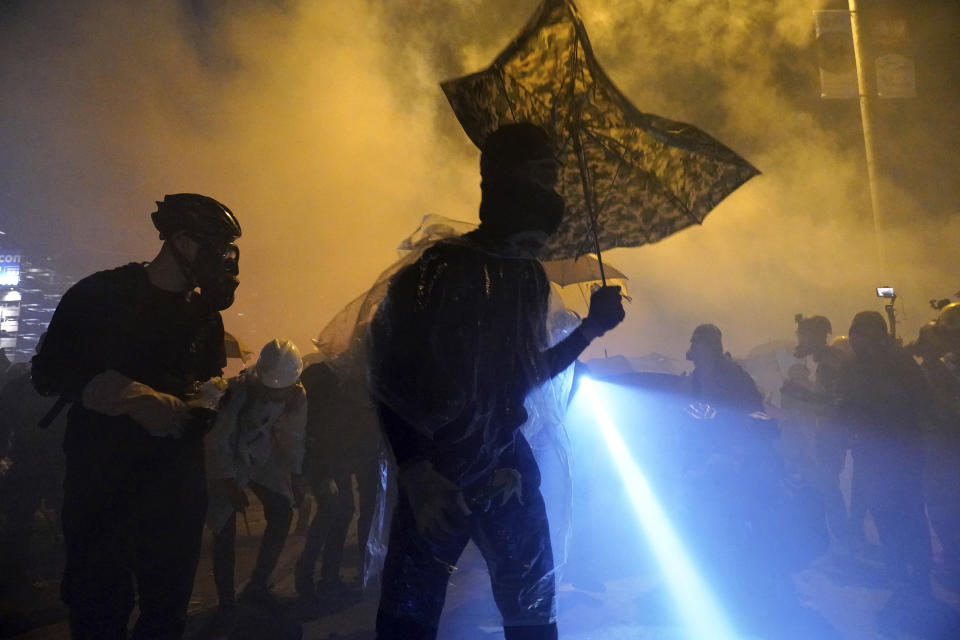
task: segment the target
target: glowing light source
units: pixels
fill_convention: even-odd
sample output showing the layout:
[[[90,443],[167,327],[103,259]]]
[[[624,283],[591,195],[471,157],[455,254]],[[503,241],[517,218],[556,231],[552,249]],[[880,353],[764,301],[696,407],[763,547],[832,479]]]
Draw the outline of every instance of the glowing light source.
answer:
[[[691,638],[718,640],[736,640],[741,637],[734,632],[708,587],[700,577],[641,470],[628,453],[628,449],[599,396],[596,382],[585,378],[581,382],[581,390],[587,395],[601,433],[623,481],[637,520],[649,542],[682,619],[689,629]]]

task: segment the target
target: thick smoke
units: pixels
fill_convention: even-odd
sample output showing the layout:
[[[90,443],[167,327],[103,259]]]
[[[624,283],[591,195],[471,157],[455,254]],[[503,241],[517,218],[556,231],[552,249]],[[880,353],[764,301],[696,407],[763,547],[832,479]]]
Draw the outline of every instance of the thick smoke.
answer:
[[[253,347],[276,335],[290,336],[305,349],[319,328],[395,258],[394,248],[426,212],[475,221],[478,196],[477,155],[444,102],[437,82],[484,67],[514,37],[537,5],[534,1],[258,2],[127,3],[105,0],[86,3],[12,3],[0,21],[0,79],[6,95],[0,105],[0,228],[28,254],[48,254],[77,274],[151,256],[159,245],[147,218],[153,201],[172,191],[200,191],[221,199],[237,211],[243,225],[240,297],[225,322]],[[635,355],[655,350],[680,357],[693,326],[709,320],[720,325],[735,355],[769,339],[791,337],[794,312],[827,313],[840,334],[856,310],[881,307],[872,287],[890,283],[902,292],[908,334],[931,316],[925,300],[948,295],[960,287],[954,264],[956,178],[949,175],[948,131],[934,131],[906,108],[898,134],[906,161],[942,176],[948,195],[926,197],[919,186],[897,174],[885,184],[887,268],[878,266],[855,105],[819,102],[811,3],[689,0],[671,2],[582,0],[578,4],[602,66],[641,110],[693,123],[745,156],[764,172],[718,206],[705,223],[653,246],[612,251],[606,257],[632,278],[628,321],[591,350]]]

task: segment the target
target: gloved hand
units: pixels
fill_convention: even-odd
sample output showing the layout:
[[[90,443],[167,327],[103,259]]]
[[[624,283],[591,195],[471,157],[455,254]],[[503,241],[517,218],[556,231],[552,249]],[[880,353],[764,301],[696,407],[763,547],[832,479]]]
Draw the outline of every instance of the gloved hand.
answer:
[[[458,486],[433,469],[432,464],[424,460],[419,460],[402,469],[400,475],[400,482],[408,498],[419,533],[426,538],[437,540],[452,537],[462,530],[463,521],[470,511]]]
[[[190,408],[181,400],[169,394],[159,392],[144,384],[135,381],[114,370],[107,370],[91,379],[82,391],[82,403],[85,408],[110,416],[128,415],[152,435],[158,437],[179,437],[182,433],[184,420]]]
[[[598,287],[592,294],[588,314],[581,324],[581,330],[587,339],[591,340],[602,335],[617,326],[624,319],[625,315],[619,286]]]
[[[198,385],[194,393],[188,399],[188,404],[194,408],[201,408],[215,410],[219,408],[221,400],[226,392],[228,386],[227,381],[220,377],[212,378]]]

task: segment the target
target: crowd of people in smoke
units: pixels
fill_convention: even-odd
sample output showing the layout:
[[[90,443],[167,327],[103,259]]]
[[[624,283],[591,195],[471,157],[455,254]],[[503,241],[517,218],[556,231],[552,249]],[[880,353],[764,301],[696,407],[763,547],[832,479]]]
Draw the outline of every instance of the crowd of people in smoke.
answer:
[[[619,287],[597,287],[584,319],[550,323],[550,285],[535,255],[563,216],[563,201],[554,190],[557,168],[549,138],[533,124],[504,125],[486,139],[481,157],[482,197],[478,230],[434,243],[399,267],[370,316],[357,324],[360,350],[303,356],[290,340],[274,339],[263,346],[255,363],[227,381],[222,311],[231,305],[239,280],[239,222],[229,207],[198,194],[166,195],[151,217],[164,244],[155,259],[93,274],[67,291],[32,362],[7,366],[0,396],[0,524],[4,601],[29,591],[30,541],[38,513],[57,513],[66,553],[61,592],[73,638],[126,639],[135,602],[139,610],[132,638],[179,638],[185,631],[205,525],[210,530],[217,608],[200,633],[216,638],[240,633],[243,607],[287,615],[271,585],[295,515],[311,499],[316,506],[294,569],[295,591],[307,608],[344,595],[344,547],[356,513],[360,570],[382,560],[377,638],[436,638],[448,580],[469,540],[474,542],[489,567],[491,586],[507,640],[557,638],[557,571],[536,453],[522,428],[536,418],[528,397],[563,372],[583,370],[577,359],[590,342],[621,324],[625,314]],[[724,350],[721,329],[709,323],[694,328],[687,357],[695,368],[668,383],[677,411],[634,420],[658,422],[664,502],[720,596],[775,617],[794,596],[790,575],[826,555],[841,574],[879,566],[882,584],[915,603],[931,597],[931,573],[946,588],[957,590],[960,573],[960,454],[960,302],[946,305],[906,348],[892,337],[886,319],[874,310],[857,313],[842,337],[823,316],[797,318],[796,364],[782,384],[779,406],[771,406],[747,371]],[[253,495],[261,503],[266,522],[252,573],[237,594],[236,535]],[[582,584],[597,531],[575,513],[569,563]],[[387,535],[385,557],[371,559],[368,536]],[[391,492],[389,525],[375,521],[376,504]],[[845,498],[841,478],[850,455],[853,463],[852,491]],[[579,382],[554,393],[565,409]],[[267,638],[299,633],[276,622]],[[64,427],[57,411],[70,404]],[[934,563],[931,525],[939,552]]]

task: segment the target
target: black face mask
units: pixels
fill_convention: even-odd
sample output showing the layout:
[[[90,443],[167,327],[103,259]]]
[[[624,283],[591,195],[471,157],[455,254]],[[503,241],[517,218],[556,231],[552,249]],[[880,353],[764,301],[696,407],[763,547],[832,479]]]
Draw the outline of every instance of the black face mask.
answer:
[[[537,230],[552,234],[558,229],[565,207],[562,196],[552,190],[545,189],[537,184],[524,181],[503,181],[482,184],[482,196],[479,215],[482,227],[490,234],[498,237],[505,238],[522,231]]]
[[[221,311],[227,309],[234,303],[235,291],[239,284],[239,248],[231,243],[224,246],[216,247],[208,245],[201,245],[192,266],[200,293],[199,300],[211,310]]]

